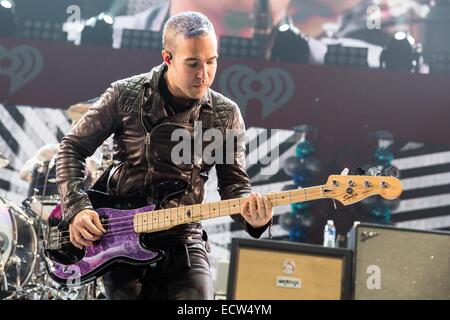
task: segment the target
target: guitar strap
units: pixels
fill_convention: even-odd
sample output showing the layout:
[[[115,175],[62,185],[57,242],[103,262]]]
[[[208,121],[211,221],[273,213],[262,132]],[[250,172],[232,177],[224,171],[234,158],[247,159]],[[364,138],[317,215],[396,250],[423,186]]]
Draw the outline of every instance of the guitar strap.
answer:
[[[195,121],[200,121],[202,125],[202,135],[209,129],[214,128],[220,130],[224,135],[224,129],[223,125],[217,115],[215,106],[215,102],[210,94],[211,103],[211,107],[208,105],[202,105],[193,112],[193,116]],[[202,171],[203,159],[203,155],[200,155],[197,159],[198,161],[192,165],[193,167],[190,186],[192,186],[197,180],[200,175],[205,182],[208,180],[208,172]],[[220,125],[217,124],[220,123]]]

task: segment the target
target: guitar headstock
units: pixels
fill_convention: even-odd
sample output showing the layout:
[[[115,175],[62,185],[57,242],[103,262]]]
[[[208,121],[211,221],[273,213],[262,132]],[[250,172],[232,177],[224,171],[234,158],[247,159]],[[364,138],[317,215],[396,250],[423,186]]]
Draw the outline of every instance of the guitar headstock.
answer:
[[[391,200],[398,198],[401,194],[403,190],[400,180],[398,178],[387,176],[374,176],[352,175],[330,175],[327,182],[323,187],[324,196],[335,199],[342,203],[344,205],[350,205],[358,202],[371,196],[379,195],[386,199]]]

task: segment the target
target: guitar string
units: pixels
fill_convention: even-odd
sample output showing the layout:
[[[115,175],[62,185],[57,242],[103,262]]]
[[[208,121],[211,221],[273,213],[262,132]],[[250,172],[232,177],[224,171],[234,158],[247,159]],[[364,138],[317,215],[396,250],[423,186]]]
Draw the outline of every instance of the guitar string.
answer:
[[[313,187],[298,189],[287,191],[284,192],[289,193],[296,191],[302,190],[303,191],[308,191],[308,189],[310,189],[309,191],[315,193],[316,191],[317,190],[312,190],[313,188],[316,189],[322,187],[320,186],[315,186],[317,187]],[[244,198],[232,199],[226,200],[221,201],[223,202],[239,201],[238,202],[249,198]],[[144,212],[142,213],[153,213],[158,211],[169,210],[174,210],[174,208],[169,208],[165,209],[159,209],[154,211]],[[116,217],[118,218],[113,218],[107,220],[109,221],[119,221],[123,219],[123,217]],[[195,204],[197,205],[183,206],[186,208],[191,206],[195,206],[208,205],[206,204]],[[267,194],[266,196],[272,196],[271,194]],[[217,206],[220,206],[219,202],[217,202]],[[126,210],[117,210],[120,211],[128,211]],[[179,210],[179,207],[175,209]],[[212,203],[207,204],[209,205]],[[289,197],[291,196],[290,194]]]
[[[107,223],[102,223],[100,224],[104,227],[109,226],[113,226],[114,224],[109,222],[112,221],[117,223],[128,222],[133,219],[134,219],[137,214],[147,214],[154,215],[158,213],[159,214],[163,212],[163,210],[174,210],[173,208],[169,208],[167,209],[159,210],[146,212],[138,213],[132,216],[128,217],[120,217],[109,219],[108,219]],[[321,193],[321,191],[311,190],[310,189],[308,195],[311,195]],[[143,226],[149,223],[147,221],[136,224],[136,226]],[[69,233],[69,231],[63,231],[59,234],[62,234]],[[176,207],[177,213],[178,216],[180,214],[179,210],[181,209],[177,208]],[[219,203],[218,205],[219,211],[221,210]],[[184,208],[188,208],[191,206],[184,206]],[[300,190],[307,190],[305,189],[297,189]],[[240,202],[241,199],[240,199],[236,199]],[[199,205],[191,205],[194,206],[201,206]],[[169,213],[169,215],[173,214],[174,213]],[[242,199],[246,199],[247,198],[242,198]],[[277,200],[277,198],[274,199]],[[304,201],[306,200],[301,200]],[[300,202],[302,201],[297,201]]]

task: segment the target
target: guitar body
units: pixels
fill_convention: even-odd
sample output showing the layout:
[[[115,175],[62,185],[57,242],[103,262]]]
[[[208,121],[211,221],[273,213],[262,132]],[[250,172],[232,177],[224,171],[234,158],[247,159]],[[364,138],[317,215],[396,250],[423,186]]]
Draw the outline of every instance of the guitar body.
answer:
[[[67,239],[58,250],[45,249],[45,255],[53,262],[47,263],[49,275],[52,279],[60,284],[67,285],[72,283],[81,284],[87,283],[104,274],[113,263],[120,262],[135,265],[146,265],[154,263],[158,261],[164,256],[164,252],[156,249],[145,248],[139,234],[135,233],[133,227],[133,218],[136,213],[154,210],[155,206],[150,204],[149,206],[133,210],[120,210],[108,208],[95,209],[99,215],[102,222],[106,224],[107,231],[111,231],[111,234],[106,234],[99,240],[94,242],[94,246],[86,247],[82,250],[74,246],[70,243],[69,238],[62,239]],[[59,204],[53,211],[49,219],[49,228],[58,227],[61,221],[61,208]],[[58,231],[64,232],[69,237],[68,228],[64,228]],[[114,220],[120,220],[115,223]]]
[[[82,285],[94,280],[107,272],[112,265],[119,262],[137,266],[151,265],[161,260],[166,255],[163,250],[147,247],[146,242],[142,241],[143,235],[135,232],[133,225],[134,214],[155,210],[160,205],[150,204],[134,209],[115,209],[120,208],[136,207],[145,203],[145,199],[116,198],[101,192],[90,190],[88,194],[92,204],[99,215],[100,220],[107,232],[100,240],[93,242],[94,246],[85,247],[81,250],[73,245],[70,241],[69,226],[63,219],[62,209],[59,203],[54,209],[49,217],[44,252],[48,274],[55,281],[63,286],[72,285]],[[165,195],[164,200],[185,191],[182,187]]]

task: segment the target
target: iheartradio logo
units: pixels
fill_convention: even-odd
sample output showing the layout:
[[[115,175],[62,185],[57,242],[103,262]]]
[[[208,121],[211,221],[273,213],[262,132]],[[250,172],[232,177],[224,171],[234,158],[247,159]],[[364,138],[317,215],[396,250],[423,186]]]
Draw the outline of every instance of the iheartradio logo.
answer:
[[[8,50],[8,49],[0,45],[0,76],[7,76],[10,80],[9,95],[13,94],[32,80],[42,71],[44,63],[43,57],[39,50],[33,47],[26,45],[22,45],[14,47]]]
[[[262,118],[265,118],[288,102],[294,93],[294,81],[290,74],[285,70],[280,68],[266,68],[258,72],[245,65],[234,65],[225,69],[220,78],[219,83],[221,91],[230,98],[237,102],[244,116],[249,102],[252,99],[258,100],[262,107]]]

